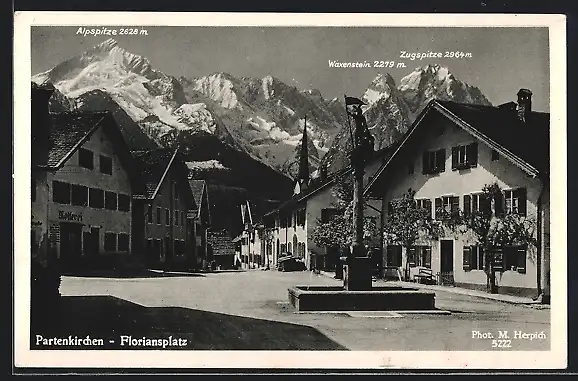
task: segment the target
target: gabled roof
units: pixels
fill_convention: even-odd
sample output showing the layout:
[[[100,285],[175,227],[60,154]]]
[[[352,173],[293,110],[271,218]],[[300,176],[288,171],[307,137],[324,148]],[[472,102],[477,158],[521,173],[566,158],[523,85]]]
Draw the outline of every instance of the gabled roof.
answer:
[[[463,104],[446,101],[438,102],[443,108],[442,113],[447,110],[452,115],[445,115],[467,130],[470,126],[474,131],[470,131],[473,135],[480,134],[479,138],[484,141],[497,144],[500,150],[509,152],[525,164],[529,164],[532,168],[525,168],[532,174],[547,173],[549,169],[549,129],[550,113],[532,112],[526,117],[524,124],[518,117],[517,111],[509,107],[498,107]],[[455,120],[456,116],[460,120]]]
[[[32,125],[33,129],[48,128],[48,134],[41,134],[43,138],[32,142],[32,150],[45,152],[42,154],[33,155],[32,167],[43,170],[54,171],[59,170],[86,141],[100,128],[108,138],[113,145],[115,154],[121,162],[130,179],[132,185],[134,186],[136,181],[136,174],[134,170],[134,162],[127,144],[119,128],[110,112],[102,111],[76,111],[72,112],[48,113],[47,125],[36,123]]]
[[[34,166],[52,169],[59,169],[74,153],[85,142],[89,139],[93,132],[97,130],[102,124],[107,112],[64,112],[66,113],[49,114],[49,119],[50,126],[34,125],[31,128],[49,128],[48,141],[42,144],[48,144],[48,155],[43,157],[41,156],[36,156],[36,160],[33,164]],[[31,147],[35,149],[38,147]]]
[[[189,179],[189,185],[190,187],[197,206],[198,206],[199,208],[202,203],[202,198],[205,191],[205,186],[206,188],[205,181],[201,180]]]
[[[139,199],[154,199],[156,196],[177,154],[178,149],[166,148],[157,148],[159,149],[148,150],[132,151],[131,153],[135,160],[136,169],[140,177],[140,185],[133,193],[133,197]]]
[[[447,101],[431,100],[418,116],[406,133],[400,140],[395,150],[379,169],[374,177],[367,185],[364,190],[364,195],[368,194],[374,186],[381,175],[408,140],[423,123],[422,122],[428,113],[437,112],[447,118],[466,131],[485,143],[532,176],[548,176],[549,170],[549,113],[531,112],[524,123],[520,121],[512,102],[497,107],[466,104]]]
[[[323,180],[318,179],[313,179],[306,190],[304,192],[295,195],[283,203],[276,209],[265,214],[263,217],[268,217],[282,211],[288,210],[308,199],[327,187],[335,184],[335,181],[352,172],[353,168],[349,165],[332,174],[327,178]],[[388,157],[393,154],[396,144],[394,144],[376,151],[370,161],[371,162],[377,159],[387,160]]]

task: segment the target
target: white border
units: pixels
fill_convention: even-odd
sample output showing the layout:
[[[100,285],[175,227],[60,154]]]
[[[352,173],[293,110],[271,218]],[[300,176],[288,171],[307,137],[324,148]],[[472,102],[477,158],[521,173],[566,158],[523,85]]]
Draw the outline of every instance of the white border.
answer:
[[[566,61],[566,17],[562,15],[449,14],[333,14],[213,13],[84,12],[15,12],[14,24],[14,211],[14,290],[15,367],[84,367],[107,368],[115,367],[164,368],[268,368],[395,369],[403,368],[454,369],[554,369],[567,367],[566,244]],[[28,229],[30,225],[30,138],[28,127],[30,123],[30,80],[31,74],[30,29],[32,25],[85,26],[91,25],[172,26],[303,26],[476,27],[548,27],[550,51],[551,173],[551,287],[551,351],[521,352],[408,352],[300,351],[147,351],[65,351],[29,351],[29,328],[30,266]]]

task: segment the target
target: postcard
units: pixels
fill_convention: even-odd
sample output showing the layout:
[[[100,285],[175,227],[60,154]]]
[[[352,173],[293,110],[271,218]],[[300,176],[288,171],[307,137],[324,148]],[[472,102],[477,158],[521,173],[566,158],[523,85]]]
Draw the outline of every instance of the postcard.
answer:
[[[130,12],[19,12],[15,13],[14,143],[14,348],[16,368],[167,369],[346,369],[350,370],[431,369],[561,369],[567,366],[566,251],[566,18],[562,15],[446,14],[148,13]]]

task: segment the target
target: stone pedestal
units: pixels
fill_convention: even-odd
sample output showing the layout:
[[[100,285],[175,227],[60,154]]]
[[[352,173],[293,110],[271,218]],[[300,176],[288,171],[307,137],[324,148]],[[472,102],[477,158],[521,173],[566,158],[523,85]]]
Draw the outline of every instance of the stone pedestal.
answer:
[[[344,267],[344,289],[350,291],[369,291],[372,287],[372,262],[370,257],[351,257]]]

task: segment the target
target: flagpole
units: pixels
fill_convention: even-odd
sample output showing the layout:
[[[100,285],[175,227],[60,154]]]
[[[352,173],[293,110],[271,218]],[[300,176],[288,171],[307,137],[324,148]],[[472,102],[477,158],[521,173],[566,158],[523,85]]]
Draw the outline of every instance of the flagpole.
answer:
[[[350,119],[350,115],[347,108],[347,98],[346,94],[344,94],[345,106],[348,123],[349,130],[352,144],[353,149],[355,146],[355,141],[353,135]]]

